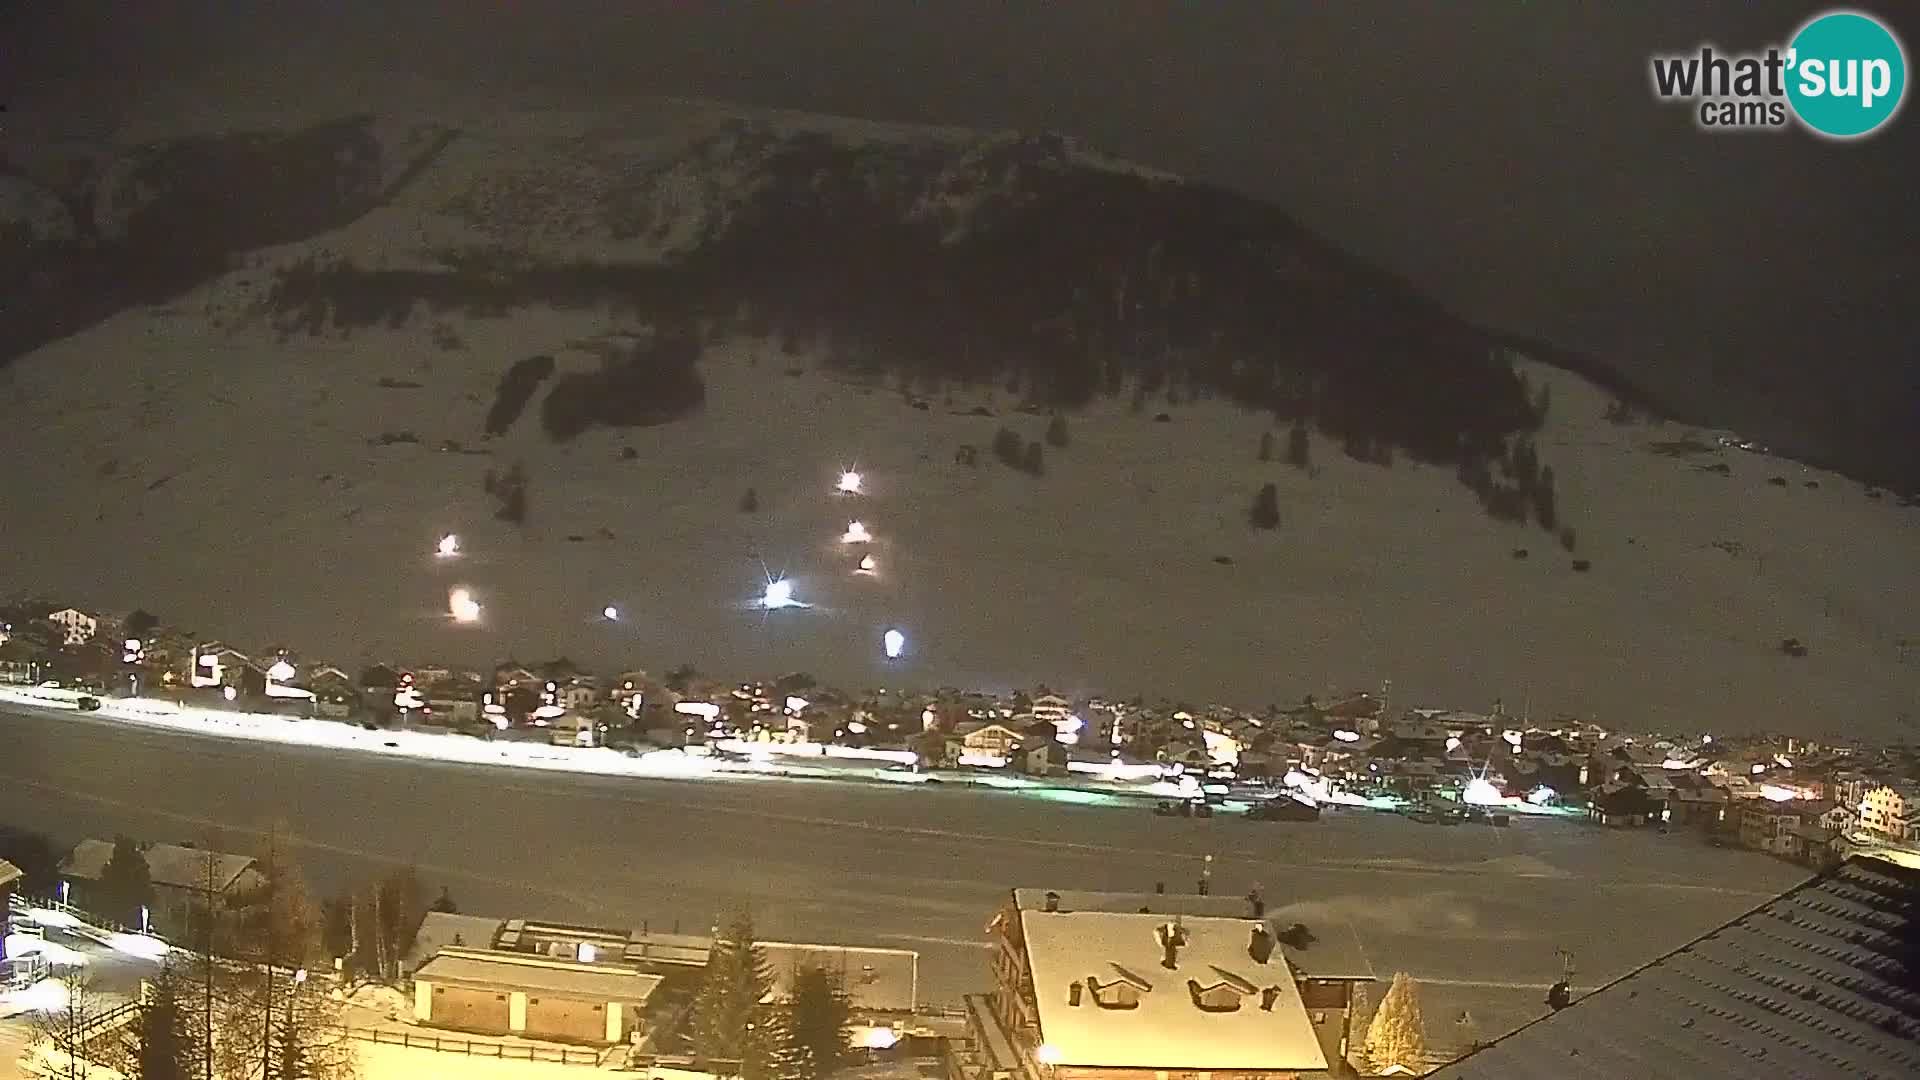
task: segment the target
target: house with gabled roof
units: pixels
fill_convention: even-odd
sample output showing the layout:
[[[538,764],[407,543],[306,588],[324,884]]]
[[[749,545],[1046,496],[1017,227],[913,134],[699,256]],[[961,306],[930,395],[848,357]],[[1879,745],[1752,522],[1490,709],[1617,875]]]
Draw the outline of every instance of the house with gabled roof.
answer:
[[[214,851],[176,844],[154,843],[141,846],[153,891],[152,920],[156,932],[177,933],[187,930],[191,911],[206,905],[208,898],[230,907],[244,905],[266,883],[252,856]],[[80,841],[59,866],[59,878],[68,885],[75,904],[87,907],[113,853],[113,841],[91,838]]]

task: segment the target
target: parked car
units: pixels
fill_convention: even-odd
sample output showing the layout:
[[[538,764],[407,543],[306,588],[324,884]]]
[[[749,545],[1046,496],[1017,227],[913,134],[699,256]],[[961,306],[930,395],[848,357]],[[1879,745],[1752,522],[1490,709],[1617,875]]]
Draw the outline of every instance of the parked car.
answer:
[[[1246,813],[1247,820],[1264,821],[1318,821],[1320,814],[1320,807],[1289,795],[1282,795],[1256,802]]]
[[[77,708],[82,711],[98,711],[103,704],[99,698],[92,696],[81,696],[77,702]]]

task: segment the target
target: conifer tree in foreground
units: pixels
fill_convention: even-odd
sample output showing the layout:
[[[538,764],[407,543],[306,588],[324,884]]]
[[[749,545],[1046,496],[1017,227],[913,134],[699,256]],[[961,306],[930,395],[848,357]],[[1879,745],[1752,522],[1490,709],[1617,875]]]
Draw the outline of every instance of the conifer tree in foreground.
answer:
[[[165,967],[151,980],[135,1021],[131,1024],[127,1048],[138,1080],[189,1080],[202,1074],[200,1037],[191,1005],[192,982],[185,973],[170,965]]]
[[[1425,1036],[1418,984],[1403,971],[1395,975],[1368,1028],[1365,1044],[1367,1057],[1374,1070],[1384,1070],[1397,1065],[1417,1073],[1425,1069]]]
[[[719,1075],[747,1075],[744,1070],[750,1065],[756,1070],[749,1080],[765,1080],[772,1056],[764,1004],[772,987],[771,971],[762,948],[757,944],[750,915],[743,911],[736,913],[713,942],[693,1008],[693,1039],[696,1056],[706,1060],[707,1068]]]
[[[798,969],[793,977],[789,1027],[801,1080],[823,1080],[838,1071],[847,1061],[851,1040],[849,1000],[840,976],[824,968],[815,966]]]

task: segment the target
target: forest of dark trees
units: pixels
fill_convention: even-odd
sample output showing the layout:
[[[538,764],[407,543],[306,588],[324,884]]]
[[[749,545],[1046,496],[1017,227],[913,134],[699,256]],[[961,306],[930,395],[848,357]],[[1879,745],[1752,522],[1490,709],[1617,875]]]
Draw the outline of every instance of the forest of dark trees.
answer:
[[[266,303],[284,327],[398,324],[421,306],[485,316],[533,303],[622,306],[652,325],[702,326],[702,341],[616,362],[601,379],[557,382],[547,408],[547,430],[558,439],[626,415],[656,422],[701,402],[693,367],[702,346],[742,336],[776,340],[791,351],[813,351],[841,369],[932,386],[951,381],[1012,386],[1037,405],[1070,410],[1102,395],[1217,396],[1313,425],[1362,460],[1390,463],[1395,453],[1435,463],[1500,460],[1510,439],[1537,426],[1541,416],[1494,341],[1383,274],[1335,251],[1278,211],[1228,192],[1072,165],[1052,137],[1007,141],[954,174],[923,147],[847,146],[825,137],[801,135],[759,144],[757,184],[702,244],[666,265],[534,265],[460,254],[444,272],[376,271],[312,263],[282,274]],[[940,195],[973,197],[974,211],[959,224],[908,210],[941,184]]]
[[[706,335],[769,334],[796,348],[815,345],[843,367],[925,377],[1012,380],[1037,401],[1067,408],[1100,393],[1218,395],[1309,420],[1355,457],[1385,460],[1397,450],[1419,461],[1495,460],[1498,439],[1527,431],[1528,408],[1495,355],[1502,346],[1583,373],[1638,409],[1666,413],[1600,360],[1461,323],[1390,277],[1341,254],[1272,207],[1201,185],[1167,183],[1081,165],[1059,137],[847,146],[824,136],[781,134],[742,124],[692,150],[695,177],[732,188],[726,223],[667,265],[544,265],[490,250],[447,253],[440,271],[356,269],[326,256],[283,272],[265,303],[284,334],[411,320],[418,308],[499,316],[528,303],[626,304],[636,315],[697,319]],[[133,306],[163,304],[254,259],[262,248],[314,239],[361,218],[430,164],[453,131],[405,148],[383,145],[371,116],[349,116],[294,131],[197,136],[132,147],[100,147],[51,173],[0,158],[0,172],[66,206],[72,234],[63,242],[28,242],[2,229],[0,365]],[[1804,459],[1898,491],[1915,492],[1920,472],[1899,400],[1862,421],[1840,422],[1834,409],[1799,408]],[[656,198],[661,178],[637,172],[604,199],[613,236],[668,235],[673,201]],[[1722,416],[1675,417],[1703,426],[1727,426]],[[970,210],[919,212],[947,200]]]

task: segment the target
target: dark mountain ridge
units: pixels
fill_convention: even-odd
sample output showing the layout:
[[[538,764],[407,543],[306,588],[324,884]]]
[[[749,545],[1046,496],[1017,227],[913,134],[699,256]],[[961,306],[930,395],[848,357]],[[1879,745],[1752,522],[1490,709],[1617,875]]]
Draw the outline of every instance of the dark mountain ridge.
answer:
[[[854,141],[733,120],[661,161],[614,176],[598,208],[609,237],[661,237],[658,257],[608,262],[479,244],[436,251],[439,270],[387,270],[324,257],[280,267],[261,309],[286,331],[403,322],[419,307],[488,317],[533,304],[620,307],[682,344],[608,359],[609,374],[592,394],[561,379],[553,390],[588,411],[587,423],[661,422],[702,399],[687,377],[700,346],[742,336],[774,337],[795,353],[813,349],[838,368],[930,388],[945,380],[1002,384],[1047,407],[1070,408],[1102,395],[1221,397],[1315,424],[1359,459],[1388,462],[1397,451],[1429,463],[1488,463],[1539,424],[1542,407],[1507,361],[1517,351],[1578,371],[1649,411],[1661,407],[1601,361],[1515,340],[1458,319],[1391,275],[1351,258],[1274,208],[1223,189],[1105,166],[1059,135],[948,140]],[[374,118],[354,117],[288,134],[199,137],[136,148],[52,189],[78,219],[63,243],[4,237],[17,249],[0,312],[0,364],[133,305],[161,303],[233,268],[250,250],[320,237],[382,206],[446,144],[448,133],[399,143],[376,135]],[[704,216],[690,239],[666,240],[690,175]]]

